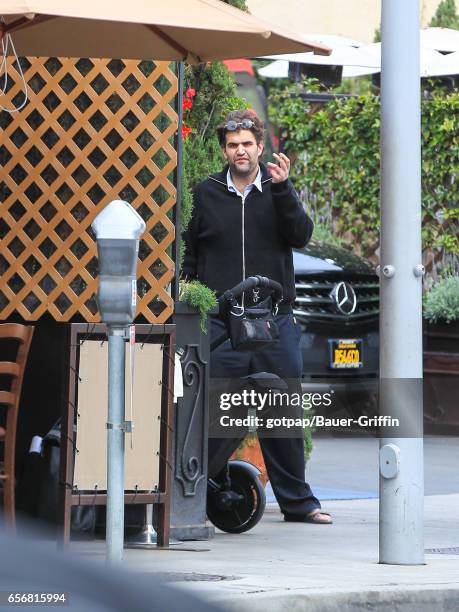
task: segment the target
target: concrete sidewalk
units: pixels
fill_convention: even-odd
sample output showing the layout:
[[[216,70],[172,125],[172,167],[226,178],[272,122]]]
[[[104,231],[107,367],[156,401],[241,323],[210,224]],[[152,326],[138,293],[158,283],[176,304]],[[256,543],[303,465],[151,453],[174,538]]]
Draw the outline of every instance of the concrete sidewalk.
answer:
[[[321,436],[315,438],[312,456],[307,468],[307,477],[324,508],[333,514],[334,525],[320,525],[284,523],[276,504],[269,504],[263,519],[253,530],[241,535],[231,535],[217,532],[215,539],[208,542],[188,542],[167,550],[125,550],[124,568],[144,574],[159,574],[179,587],[215,603],[218,609],[258,612],[306,611],[400,610],[404,612],[459,610],[459,479],[456,472],[459,461],[459,437],[429,436],[425,437],[425,547],[427,551],[425,566],[391,566],[378,564],[378,440],[374,438],[356,438]],[[73,542],[71,548],[76,554],[104,563],[105,543],[101,540],[87,543]],[[268,501],[273,501],[268,489]]]
[[[124,567],[145,574],[161,574],[164,579],[215,603],[219,609],[276,612],[286,610],[337,610],[341,612],[360,609],[383,610],[424,611],[459,610],[459,494],[428,496],[425,500],[425,549],[439,549],[435,552],[426,552],[426,566],[387,566],[378,564],[378,499],[329,501],[325,507],[333,513],[334,525],[320,525],[283,523],[278,509],[270,506],[259,525],[246,534],[236,535],[217,533],[215,539],[209,542],[188,542],[167,550],[125,550]],[[104,561],[105,545],[103,541],[72,543],[71,550],[78,555]]]

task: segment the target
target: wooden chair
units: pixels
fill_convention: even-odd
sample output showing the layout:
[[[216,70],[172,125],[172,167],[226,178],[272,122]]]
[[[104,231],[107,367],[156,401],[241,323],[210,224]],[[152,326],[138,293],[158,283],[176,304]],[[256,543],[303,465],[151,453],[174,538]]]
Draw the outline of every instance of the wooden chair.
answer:
[[[14,361],[1,360],[4,355],[0,352],[0,375],[2,382],[7,379],[9,390],[0,390],[0,405],[6,406],[6,414],[5,427],[0,427],[0,443],[3,443],[3,461],[0,461],[0,492],[3,488],[3,500],[5,520],[9,528],[15,529],[15,455],[17,420],[23,380],[24,373],[34,330],[34,326],[28,326],[12,323],[0,324],[0,342],[8,341],[8,349],[16,341],[18,345]]]

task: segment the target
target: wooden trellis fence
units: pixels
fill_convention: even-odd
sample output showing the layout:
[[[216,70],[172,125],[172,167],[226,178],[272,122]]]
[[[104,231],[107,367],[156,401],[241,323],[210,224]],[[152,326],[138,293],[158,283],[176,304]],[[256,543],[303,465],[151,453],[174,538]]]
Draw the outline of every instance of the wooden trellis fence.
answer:
[[[89,225],[101,209],[113,199],[123,199],[131,203],[146,221],[147,229],[140,243],[138,274],[138,313],[151,323],[163,323],[173,313],[173,302],[168,289],[174,274],[174,264],[169,254],[175,237],[172,213],[176,200],[176,191],[173,178],[176,165],[175,136],[177,129],[177,78],[168,62],[86,59],[25,58],[21,60],[31,99],[22,111],[12,114],[0,112],[0,321],[17,312],[27,321],[36,321],[47,312],[58,322],[77,318],[89,321],[99,321],[95,300],[97,268],[96,247]],[[18,106],[23,99],[23,88],[17,69],[13,66],[7,94],[8,101]]]

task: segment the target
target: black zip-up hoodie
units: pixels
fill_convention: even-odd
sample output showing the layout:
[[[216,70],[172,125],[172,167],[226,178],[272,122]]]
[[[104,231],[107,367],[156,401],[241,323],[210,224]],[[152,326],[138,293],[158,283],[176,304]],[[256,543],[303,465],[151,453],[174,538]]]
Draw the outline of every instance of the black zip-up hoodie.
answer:
[[[193,191],[193,215],[187,230],[184,235],[185,251],[183,266],[183,276],[189,280],[196,278],[220,295],[246,278],[257,274],[277,280],[284,288],[284,298],[279,308],[280,313],[290,312],[295,293],[292,247],[304,247],[312,236],[313,223],[305,211],[290,181],[272,183],[271,177],[264,164],[260,164],[261,171],[262,193],[254,186],[243,202],[241,197],[227,188],[227,165],[221,173],[213,174],[197,185]],[[244,298],[246,307],[253,303],[252,292]]]

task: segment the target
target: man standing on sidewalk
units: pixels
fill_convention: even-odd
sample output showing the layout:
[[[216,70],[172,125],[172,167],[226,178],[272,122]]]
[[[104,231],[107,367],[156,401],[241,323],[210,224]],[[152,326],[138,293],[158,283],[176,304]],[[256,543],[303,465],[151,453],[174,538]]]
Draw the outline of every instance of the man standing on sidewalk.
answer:
[[[300,248],[306,245],[312,235],[313,223],[306,213],[288,177],[290,164],[289,159],[283,154],[274,154],[276,163],[261,164],[259,159],[263,151],[264,126],[253,109],[231,112],[217,129],[218,136],[227,165],[222,172],[211,176],[196,186],[193,194],[194,208],[192,218],[184,237],[186,248],[183,269],[184,276],[189,279],[196,278],[220,295],[249,276],[260,275],[273,279],[283,286],[284,296],[276,317],[280,337],[273,347],[256,352],[241,352],[232,350],[228,341],[211,353],[210,378],[240,378],[256,372],[270,372],[284,379],[299,380],[302,374],[302,362],[299,344],[301,329],[294,319],[292,309],[295,293],[292,247]],[[264,460],[275,496],[286,521],[307,522],[326,524],[332,523],[329,514],[322,512],[320,504],[305,481],[304,438],[272,438],[260,438]],[[212,457],[217,454],[222,442],[217,439],[209,439],[209,472],[212,476]],[[216,318],[211,319],[211,338],[220,335],[224,328],[223,322]],[[256,303],[258,297],[250,294],[245,296],[244,306],[249,307]]]

